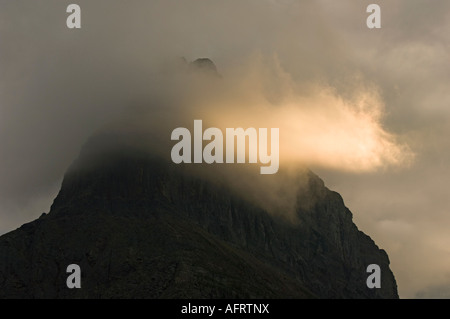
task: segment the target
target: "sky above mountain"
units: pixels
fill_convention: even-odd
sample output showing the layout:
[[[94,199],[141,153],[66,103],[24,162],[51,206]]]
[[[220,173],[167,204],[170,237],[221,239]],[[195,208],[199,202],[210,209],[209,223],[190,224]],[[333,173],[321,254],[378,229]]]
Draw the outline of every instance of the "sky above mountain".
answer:
[[[81,7],[82,29],[70,30],[66,27],[67,3],[55,0],[28,1],[0,1],[0,233],[8,232],[48,211],[66,169],[77,156],[85,140],[100,128],[125,116],[133,116],[134,104],[145,104],[159,88],[158,75],[181,56],[190,61],[200,57],[210,57],[223,77],[226,96],[191,110],[190,117],[199,116],[213,125],[230,127],[245,124],[263,127],[280,127],[281,165],[307,165],[323,178],[328,187],[339,192],[354,215],[355,223],[389,253],[401,297],[450,297],[449,199],[447,187],[450,183],[450,122],[450,63],[450,3],[445,0],[380,0],[382,28],[371,30],[366,27],[366,6],[374,1],[341,0],[295,1],[291,0],[163,1],[76,1]]]

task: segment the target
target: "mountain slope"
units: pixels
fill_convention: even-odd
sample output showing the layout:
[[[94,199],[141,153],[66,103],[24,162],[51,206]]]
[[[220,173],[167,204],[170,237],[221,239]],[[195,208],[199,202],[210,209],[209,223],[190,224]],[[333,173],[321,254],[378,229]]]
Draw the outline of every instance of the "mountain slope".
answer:
[[[308,181],[298,194],[296,215],[299,222],[293,223],[269,214],[262,208],[222,185],[213,183],[189,173],[182,167],[170,164],[152,155],[118,148],[100,154],[86,150],[67,172],[60,191],[51,208],[50,213],[14,231],[0,237],[0,298],[37,298],[398,298],[396,282],[390,269],[387,254],[353,224],[351,212],[346,208],[340,195],[327,189],[319,178],[310,172],[306,177]],[[366,266],[374,263],[380,265],[382,272],[382,288],[371,290],[366,287]],[[66,286],[66,266],[74,263],[80,265],[82,272],[82,288],[70,290]]]

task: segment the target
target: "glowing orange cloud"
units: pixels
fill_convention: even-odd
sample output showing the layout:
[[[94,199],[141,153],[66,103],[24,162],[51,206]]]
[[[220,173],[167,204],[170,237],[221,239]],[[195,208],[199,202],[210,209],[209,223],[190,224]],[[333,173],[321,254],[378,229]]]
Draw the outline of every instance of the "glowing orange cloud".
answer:
[[[265,72],[251,72],[237,80],[233,79],[231,85],[233,93],[227,92],[225,99],[212,94],[205,105],[194,113],[200,114],[210,126],[223,127],[263,127],[280,129],[280,164],[296,164],[320,166],[339,170],[358,171],[370,171],[382,167],[409,163],[414,156],[407,146],[399,143],[397,137],[383,128],[382,124],[384,105],[376,90],[365,88],[352,88],[352,97],[343,98],[333,89],[324,85],[315,85],[309,84],[307,89],[299,89],[285,73],[277,74],[277,81],[268,82],[278,87],[272,88],[266,83],[264,77],[259,77]],[[267,86],[281,97],[270,100],[267,94]]]

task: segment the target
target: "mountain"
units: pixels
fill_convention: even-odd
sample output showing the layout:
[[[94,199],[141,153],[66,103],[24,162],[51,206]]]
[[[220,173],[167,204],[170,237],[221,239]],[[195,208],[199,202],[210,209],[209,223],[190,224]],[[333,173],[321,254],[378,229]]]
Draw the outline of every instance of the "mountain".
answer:
[[[178,166],[146,152],[116,145],[101,149],[90,143],[66,173],[60,190],[48,214],[44,214],[38,219],[0,237],[0,298],[398,298],[396,281],[390,269],[388,256],[366,235],[357,229],[340,195],[326,188],[320,178],[308,171],[301,178],[307,182],[298,190],[294,222],[269,213],[261,206],[223,184],[194,174],[184,166]],[[369,289],[366,285],[368,264],[378,264],[381,268],[381,289]],[[68,289],[66,267],[70,264],[78,264],[81,268],[81,289]]]

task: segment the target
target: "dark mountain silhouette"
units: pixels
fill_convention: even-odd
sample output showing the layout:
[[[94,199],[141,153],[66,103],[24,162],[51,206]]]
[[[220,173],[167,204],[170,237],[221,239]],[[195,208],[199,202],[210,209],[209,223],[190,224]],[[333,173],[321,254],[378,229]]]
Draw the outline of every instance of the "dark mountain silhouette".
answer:
[[[61,189],[48,214],[44,214],[38,219],[0,237],[0,297],[7,298],[398,298],[396,282],[390,269],[388,255],[353,224],[351,212],[346,208],[340,195],[327,189],[319,178],[309,171],[305,177],[308,181],[297,195],[297,224],[269,214],[263,209],[225,186],[190,174],[185,167],[171,164],[153,155],[119,146],[102,149],[88,143],[80,157],[66,173]],[[82,289],[68,289],[66,285],[68,264],[79,264],[82,271]],[[379,264],[382,271],[382,289],[369,289],[366,285],[368,264]]]

